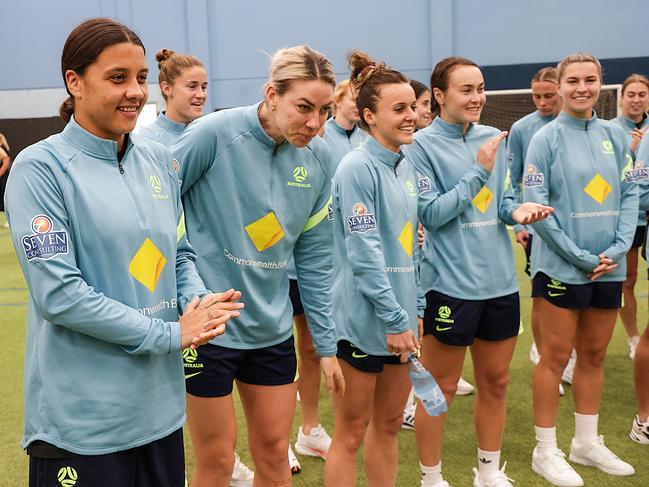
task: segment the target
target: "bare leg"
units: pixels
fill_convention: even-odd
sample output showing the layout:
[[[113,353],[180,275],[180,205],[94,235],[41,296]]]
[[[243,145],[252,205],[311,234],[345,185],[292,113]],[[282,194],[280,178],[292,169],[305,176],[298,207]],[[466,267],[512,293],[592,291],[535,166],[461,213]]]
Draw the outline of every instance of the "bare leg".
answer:
[[[449,407],[455,396],[458,381],[461,375],[466,351],[466,347],[451,346],[443,344],[431,335],[425,335],[422,341],[422,354],[421,359],[423,364],[435,378],[445,395]],[[441,460],[444,425],[446,414],[436,417],[430,417],[418,402],[415,418],[415,431],[420,461],[424,466],[436,466]]]
[[[300,395],[300,406],[302,418],[302,431],[308,435],[313,427],[317,426],[320,423],[318,413],[318,405],[320,393],[320,380],[321,378],[319,360],[314,348],[310,332],[307,325],[305,315],[294,316],[297,332],[298,358],[298,365],[299,375],[298,388]]]
[[[385,365],[384,370],[379,376],[375,387],[373,408],[372,415],[365,439],[364,458],[368,481],[368,485],[375,487],[393,487],[396,483],[398,464],[398,433],[401,428],[403,411],[411,386],[408,376],[407,365]]]
[[[287,453],[289,445],[289,437],[295,410],[296,396],[296,387],[294,383],[285,385],[273,386],[264,386],[248,384],[237,381],[237,385],[246,416],[250,451],[255,465],[254,487],[287,486],[291,485],[291,474],[289,469]]]
[[[507,388],[509,380],[509,366],[514,350],[516,342],[516,337],[498,341],[488,341],[476,339],[471,347],[475,375],[478,393],[475,409],[475,421],[479,448],[488,451],[499,451],[501,448],[507,410]]]
[[[619,311],[622,322],[629,338],[640,335],[637,325],[637,302],[635,297],[634,290],[637,278],[638,254],[638,248],[631,248],[627,254],[626,258],[627,270],[627,277],[623,285],[623,306]]]

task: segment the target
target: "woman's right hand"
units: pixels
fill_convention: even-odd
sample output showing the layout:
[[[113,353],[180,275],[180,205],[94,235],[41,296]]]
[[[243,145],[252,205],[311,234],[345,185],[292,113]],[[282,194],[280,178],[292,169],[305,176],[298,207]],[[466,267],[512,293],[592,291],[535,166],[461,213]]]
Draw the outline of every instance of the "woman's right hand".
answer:
[[[600,277],[616,269],[619,266],[613,260],[609,258],[604,254],[600,254],[598,257],[600,258],[600,262],[596,268],[588,275],[591,281],[594,281]]]
[[[188,304],[183,315],[179,320],[181,327],[181,349],[190,348],[195,349],[225,332],[225,323],[231,318],[238,317],[240,314],[238,310],[244,307],[243,303],[236,303],[226,298],[236,296],[240,297],[240,292],[230,290],[223,293],[216,293],[204,296],[201,301],[197,296]]]
[[[484,143],[479,149],[477,157],[477,162],[485,169],[490,173],[495,165],[496,157],[501,141],[508,135],[508,131],[503,131],[495,137]]]
[[[416,354],[419,347],[419,341],[413,332],[409,329],[408,331],[397,334],[386,334],[386,339],[388,351],[395,354],[404,354],[410,352]]]

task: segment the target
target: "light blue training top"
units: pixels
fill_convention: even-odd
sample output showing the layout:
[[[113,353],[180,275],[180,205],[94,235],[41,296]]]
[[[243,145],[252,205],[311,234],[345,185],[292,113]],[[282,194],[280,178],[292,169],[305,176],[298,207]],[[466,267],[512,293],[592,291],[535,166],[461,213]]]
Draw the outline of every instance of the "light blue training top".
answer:
[[[366,353],[374,355],[389,355],[385,335],[402,333],[410,329],[417,334],[418,278],[415,267],[418,250],[417,237],[417,199],[416,176],[414,168],[402,154],[393,152],[382,145],[372,136],[368,136],[365,142],[344,157],[335,174],[333,183],[334,255],[334,304],[333,310],[338,340],[348,340]]]
[[[420,272],[424,293],[433,290],[459,299],[481,300],[510,295],[518,290],[511,241],[505,224],[513,224],[512,213],[518,206],[511,186],[505,148],[502,143],[497,153],[495,165],[490,173],[477,163],[477,156],[480,146],[500,133],[496,128],[475,124],[470,125],[464,134],[462,124],[453,124],[436,117],[432,124],[416,133],[412,144],[405,149],[407,158],[414,164],[419,176],[419,219],[426,230],[426,235]]]
[[[122,160],[118,162],[117,142],[96,137],[79,126],[73,117],[63,131],[23,150],[13,163],[5,198],[15,248],[30,292],[28,313],[24,379],[24,432],[22,447],[38,439],[81,455],[99,455],[137,447],[164,437],[181,427],[185,420],[185,392],[181,352],[179,313],[188,299],[207,292],[194,266],[195,256],[186,237],[177,177],[171,167],[171,155],[165,147],[135,135],[129,136]]]
[[[264,130],[258,116],[258,104],[248,107],[229,109],[203,116],[190,124],[171,149],[179,165],[189,238],[198,255],[197,267],[206,284],[213,289],[234,288],[241,291],[245,308],[240,317],[229,321],[228,333],[213,340],[214,344],[237,349],[257,349],[281,343],[293,334],[293,324],[287,269],[289,257],[294,255],[302,300],[316,350],[322,357],[336,354],[336,341],[331,312],[332,256],[333,237],[329,218],[333,164],[327,144],[318,136],[302,149],[287,143],[277,144]]]
[[[633,164],[625,134],[618,124],[598,119],[595,115],[588,119],[579,119],[562,112],[558,117],[535,134],[530,144],[526,158],[523,195],[525,200],[552,206],[555,212],[548,218],[533,224],[535,233],[541,237],[533,241],[531,264],[532,277],[541,271],[553,279],[570,284],[583,284],[591,282],[588,275],[599,263],[599,254],[603,253],[619,265],[617,269],[600,277],[600,281],[624,281],[626,277],[626,255],[631,245],[636,227],[638,207],[638,188],[633,179]]]

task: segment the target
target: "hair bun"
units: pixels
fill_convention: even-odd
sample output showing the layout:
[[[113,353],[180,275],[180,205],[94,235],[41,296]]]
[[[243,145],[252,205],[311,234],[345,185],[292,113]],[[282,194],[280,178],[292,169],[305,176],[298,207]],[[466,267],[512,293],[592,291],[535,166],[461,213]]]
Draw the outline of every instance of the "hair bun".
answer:
[[[156,54],[155,58],[158,63],[158,67],[165,61],[169,59],[169,58],[176,53],[172,50],[168,49],[160,49]]]

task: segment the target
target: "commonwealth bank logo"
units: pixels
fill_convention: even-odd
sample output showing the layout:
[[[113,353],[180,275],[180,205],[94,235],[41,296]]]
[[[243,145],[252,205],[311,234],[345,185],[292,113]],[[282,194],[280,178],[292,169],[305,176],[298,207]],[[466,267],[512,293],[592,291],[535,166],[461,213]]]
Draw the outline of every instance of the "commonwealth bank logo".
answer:
[[[59,483],[62,487],[71,487],[75,485],[78,479],[78,475],[75,469],[69,466],[67,467],[63,467],[59,470],[57,474],[57,478]]]

